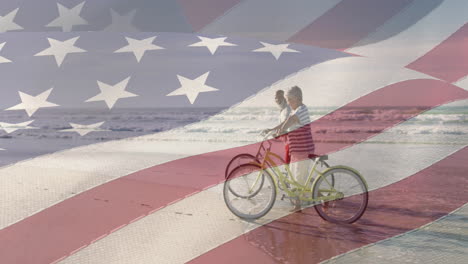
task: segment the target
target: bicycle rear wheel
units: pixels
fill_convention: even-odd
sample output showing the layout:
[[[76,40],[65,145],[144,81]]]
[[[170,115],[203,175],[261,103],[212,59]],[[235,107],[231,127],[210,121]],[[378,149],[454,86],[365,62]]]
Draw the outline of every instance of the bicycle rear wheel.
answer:
[[[246,219],[256,219],[262,217],[270,211],[276,199],[276,188],[272,177],[266,170],[262,170],[260,166],[253,164],[243,164],[234,169],[229,175],[224,185],[223,193],[225,202],[229,210],[238,217]]]
[[[332,168],[319,177],[313,188],[313,198],[321,202],[315,206],[316,212],[325,220],[335,223],[352,223],[358,220],[366,210],[368,202],[368,193],[367,186],[361,176],[352,170],[344,167],[332,167]]]
[[[317,166],[316,170],[321,172],[326,170],[326,169],[330,168],[330,166],[327,162],[323,161],[320,161],[317,165]],[[305,197],[311,199],[309,198],[313,197],[312,191],[313,191],[311,186],[313,182],[313,179],[307,187],[311,190],[309,194],[308,192]],[[298,200],[294,197],[290,197],[290,199],[289,199],[292,205],[296,205],[297,201]],[[302,201],[301,204],[303,206],[308,206],[314,203],[310,201]],[[330,177],[330,182],[331,186],[334,186],[334,178],[333,173]]]

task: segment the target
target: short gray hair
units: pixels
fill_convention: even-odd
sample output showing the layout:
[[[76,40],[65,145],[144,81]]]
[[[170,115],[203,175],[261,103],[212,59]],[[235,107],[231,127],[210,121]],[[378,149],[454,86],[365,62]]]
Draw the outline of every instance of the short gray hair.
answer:
[[[301,89],[297,86],[293,86],[287,90],[286,96],[289,97],[294,97],[301,101],[302,103],[302,93]]]

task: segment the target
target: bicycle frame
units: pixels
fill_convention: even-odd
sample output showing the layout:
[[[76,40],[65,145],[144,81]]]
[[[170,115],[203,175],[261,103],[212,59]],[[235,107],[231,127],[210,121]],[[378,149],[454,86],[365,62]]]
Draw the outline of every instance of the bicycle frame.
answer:
[[[267,141],[270,145],[266,148],[263,146],[264,142],[262,142],[256,156],[257,158],[261,156],[261,149],[265,150],[261,163],[255,162],[256,161],[248,163],[260,166],[262,168],[259,173],[256,179],[250,188],[249,192],[252,192],[253,188],[258,182],[263,171],[270,169],[273,173],[270,175],[274,175],[273,180],[276,188],[285,191],[289,197],[298,197],[302,201],[315,202],[333,200],[343,198],[338,191],[336,191],[327,179],[323,178],[331,188],[328,190],[320,190],[320,193],[328,193],[328,196],[321,196],[314,199],[312,196],[309,198],[305,196],[306,193],[310,193],[318,180],[322,175],[328,171],[328,169],[322,172],[317,170],[317,166],[321,158],[318,157],[314,159],[314,163],[310,172],[304,185],[298,183],[292,176],[290,180],[289,177],[279,170],[278,166],[270,156],[282,160],[280,156],[272,152],[271,151],[271,142]],[[311,183],[314,172],[318,175],[313,181],[310,190],[306,187]],[[288,164],[284,164],[289,175],[293,175],[290,170]],[[288,183],[296,187],[295,189],[288,187],[287,184]],[[337,195],[330,195],[333,193]]]
[[[226,167],[226,182],[224,183],[223,194],[226,205],[233,214],[243,219],[257,219],[267,214],[273,208],[278,193],[282,196],[281,200],[288,196],[295,209],[303,207],[303,202],[308,202],[308,205],[312,205],[322,219],[330,222],[351,224],[361,218],[368,205],[368,187],[366,182],[359,172],[350,167],[340,165],[330,167],[326,161],[329,157],[325,156],[320,157],[309,155],[308,157],[313,163],[303,184],[297,181],[290,168],[279,155],[272,152],[272,140],[266,140],[271,136],[267,134],[260,145],[256,156],[246,153],[239,154],[232,158]],[[342,210],[342,205],[347,207],[350,203],[339,201],[357,195],[357,200],[353,199],[352,206],[345,210],[345,215],[333,212]],[[229,172],[235,160],[239,165]],[[267,202],[264,206],[258,202]],[[236,189],[243,191],[240,195]],[[284,164],[285,169],[278,167]],[[357,201],[359,206],[354,206]],[[241,199],[247,199],[237,203]],[[256,207],[250,208],[253,204]],[[240,179],[232,182],[236,178]],[[337,203],[332,202],[337,199]]]

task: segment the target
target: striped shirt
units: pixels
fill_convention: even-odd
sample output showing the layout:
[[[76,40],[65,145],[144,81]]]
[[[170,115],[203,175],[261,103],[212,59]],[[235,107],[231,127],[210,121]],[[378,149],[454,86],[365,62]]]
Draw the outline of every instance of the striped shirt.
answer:
[[[306,152],[313,155],[314,149],[314,145],[311,130],[309,125],[311,121],[309,115],[307,107],[303,104],[295,110],[291,112],[291,116],[296,115],[299,120],[299,124],[297,124],[290,129],[291,133],[290,131],[288,134],[289,153],[296,152]]]

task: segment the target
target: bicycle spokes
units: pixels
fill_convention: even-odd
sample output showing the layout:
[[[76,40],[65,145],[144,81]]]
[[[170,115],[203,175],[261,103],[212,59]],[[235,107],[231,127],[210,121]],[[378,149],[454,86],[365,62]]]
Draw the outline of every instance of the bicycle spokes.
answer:
[[[318,202],[315,208],[321,217],[331,222],[344,223],[351,223],[357,220],[363,213],[367,205],[368,197],[367,188],[361,177],[354,172],[350,170],[342,168],[336,168],[327,172],[318,179],[314,188],[314,197]]]
[[[235,214],[243,218],[257,218],[262,216],[270,210],[274,202],[276,195],[276,189],[272,178],[266,171],[255,165],[246,164],[240,166],[234,170],[232,172],[224,186],[224,197],[229,209]]]

